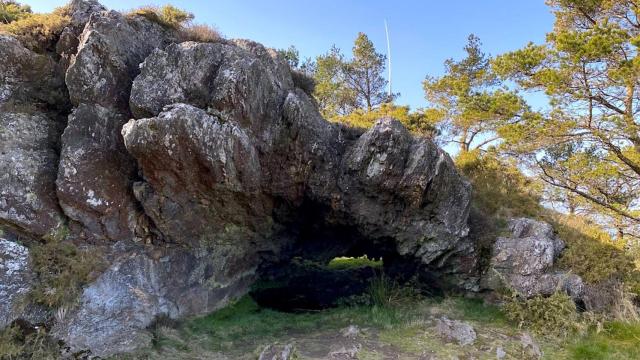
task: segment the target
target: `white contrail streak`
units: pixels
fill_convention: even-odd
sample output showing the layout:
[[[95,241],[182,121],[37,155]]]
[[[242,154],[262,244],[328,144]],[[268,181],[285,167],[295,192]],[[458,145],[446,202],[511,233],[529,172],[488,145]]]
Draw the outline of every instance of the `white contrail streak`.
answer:
[[[392,94],[392,78],[391,53],[390,40],[387,21],[386,19],[384,21],[387,44],[387,48],[388,70],[388,94],[390,98]]]

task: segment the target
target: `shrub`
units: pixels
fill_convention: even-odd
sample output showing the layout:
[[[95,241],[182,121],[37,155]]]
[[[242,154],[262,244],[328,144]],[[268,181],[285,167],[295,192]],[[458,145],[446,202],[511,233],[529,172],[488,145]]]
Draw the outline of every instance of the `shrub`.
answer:
[[[191,24],[193,25],[184,26],[180,31],[180,41],[192,41],[206,43],[215,43],[223,41],[222,35],[215,29],[210,26],[202,24]]]
[[[93,275],[103,267],[102,261],[98,255],[81,250],[71,243],[65,240],[66,236],[65,227],[61,227],[51,236],[47,237],[44,243],[32,246],[30,250],[32,266],[37,277],[37,282],[29,295],[34,302],[53,308],[57,308],[75,301],[83,286],[93,280]]]
[[[432,137],[436,134],[435,124],[428,112],[420,110],[418,111],[411,111],[409,106],[398,106],[391,103],[385,103],[370,111],[358,109],[347,115],[334,117],[329,121],[339,122],[355,128],[367,129],[373,126],[378,119],[388,117],[394,118],[402,123],[408,130],[417,135],[423,136]]]
[[[21,4],[15,1],[9,0],[0,0],[0,23],[7,24],[12,22],[26,17],[31,16],[32,12],[30,6]]]
[[[70,24],[70,18],[66,13],[65,8],[61,8],[49,14],[33,14],[29,16],[22,17],[10,23],[0,25],[0,33],[10,34],[17,38],[25,47],[37,52],[41,52],[54,51],[56,43],[63,29]]]
[[[133,10],[126,15],[131,16],[141,16],[153,22],[155,22],[166,28],[177,30],[181,29],[185,25],[194,18],[193,14],[177,8],[171,5],[166,5],[160,8],[152,6],[146,6]]]
[[[42,327],[25,331],[15,324],[0,331],[0,359],[58,359],[60,356],[59,345],[54,339],[47,335],[46,330]]]
[[[416,290],[407,286],[402,286],[396,281],[382,273],[372,278],[367,293],[370,299],[370,304],[382,308],[395,307],[414,299],[417,297]]]
[[[536,296],[530,299],[523,299],[514,294],[511,298],[507,300],[503,306],[504,313],[508,319],[517,323],[519,327],[524,327],[530,329],[535,333],[548,335],[551,334],[565,337],[575,332],[579,327],[579,320],[576,306],[572,299],[564,292],[557,292],[548,297]]]
[[[20,330],[17,326],[13,325],[6,328],[0,331],[0,359],[8,359],[15,358],[23,352],[24,346],[19,342],[19,338],[21,334]]]
[[[482,153],[478,150],[467,152],[460,152],[455,160],[458,169],[471,181],[473,189],[473,202],[475,207],[479,209],[485,214],[495,218],[507,218],[515,216],[539,217],[543,209],[539,204],[540,198],[538,194],[540,190],[539,186],[520,172],[516,165],[503,161],[493,152]]]
[[[597,226],[580,217],[556,215],[551,220],[560,238],[565,241],[567,247],[564,251],[559,261],[559,266],[570,269],[589,283],[595,284],[613,278],[625,281],[632,281],[637,271],[633,258],[625,252],[622,242],[615,242],[610,235]]]
[[[315,90],[316,83],[314,77],[302,71],[295,69],[291,69],[291,73],[294,85],[299,88],[303,90],[306,94],[312,97]]]

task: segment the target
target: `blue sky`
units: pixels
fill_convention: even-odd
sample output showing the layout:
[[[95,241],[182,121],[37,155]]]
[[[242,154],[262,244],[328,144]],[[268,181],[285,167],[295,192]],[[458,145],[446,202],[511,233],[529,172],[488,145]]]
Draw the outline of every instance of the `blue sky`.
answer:
[[[210,1],[172,0],[172,4],[195,14],[197,22],[216,26],[227,38],[247,38],[258,41],[270,47],[285,48],[294,44],[299,50],[302,57],[312,57],[326,52],[334,43],[345,52],[350,52],[354,40],[358,32],[365,32],[372,40],[379,51],[386,53],[384,18],[388,21],[391,37],[394,92],[402,93],[397,103],[410,105],[413,109],[426,106],[421,85],[425,75],[438,75],[442,73],[444,60],[451,57],[459,58],[468,35],[473,32],[483,41],[485,51],[493,55],[522,47],[530,41],[542,42],[546,33],[551,30],[554,18],[543,0],[452,0],[442,1],[424,0],[420,1],[336,0],[325,1],[281,0],[264,1],[252,0],[220,0]],[[103,0],[102,3],[110,9],[125,10],[148,4],[162,5],[168,2],[160,0]],[[25,0],[35,11],[45,12],[64,4],[66,0]],[[537,103],[536,99],[531,98],[533,104]]]

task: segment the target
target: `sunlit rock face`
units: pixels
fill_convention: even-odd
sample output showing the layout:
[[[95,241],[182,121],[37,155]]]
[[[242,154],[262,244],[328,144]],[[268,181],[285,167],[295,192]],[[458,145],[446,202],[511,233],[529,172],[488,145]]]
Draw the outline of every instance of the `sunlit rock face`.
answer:
[[[0,223],[30,239],[25,246],[59,228],[69,228],[68,241],[103,256],[107,265],[83,291],[78,302],[57,317],[49,316],[54,333],[73,351],[89,350],[93,355],[107,356],[145,346],[151,340],[146,328],[159,317],[181,318],[210,312],[247,293],[255,279],[300,255],[323,261],[339,255],[366,253],[384,257],[396,264],[413,263],[412,271],[427,271],[436,277],[446,271],[448,279],[475,271],[476,250],[467,226],[471,190],[467,181],[458,174],[451,159],[429,139],[414,137],[396,119],[381,119],[368,131],[347,128],[324,120],[307,94],[295,86],[288,64],[274,51],[248,40],[232,40],[215,43],[176,42],[176,33],[145,18],[108,11],[94,1],[72,1],[72,22],[61,36],[55,54],[35,54],[10,37],[0,36],[3,46],[0,52],[0,103],[5,111],[0,114],[0,164],[10,171],[0,176]],[[34,110],[15,105],[38,103]],[[4,319],[9,311],[0,307]],[[0,287],[9,285],[0,277]]]

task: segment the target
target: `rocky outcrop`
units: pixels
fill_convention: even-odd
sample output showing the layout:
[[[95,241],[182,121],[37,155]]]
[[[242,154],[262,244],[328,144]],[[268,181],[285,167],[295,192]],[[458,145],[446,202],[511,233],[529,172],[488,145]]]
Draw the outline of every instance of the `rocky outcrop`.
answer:
[[[131,187],[136,175],[136,164],[124,148],[120,130],[130,115],[128,104],[131,84],[139,69],[139,64],[156,48],[166,46],[171,41],[171,34],[158,24],[141,17],[126,17],[115,11],[92,12],[80,37],[77,53],[71,59],[66,75],[66,83],[71,101],[76,107],[70,116],[62,140],[61,158],[57,181],[57,194],[65,214],[82,225],[91,238],[98,240],[122,240],[136,236],[136,226],[140,217]],[[82,14],[99,8],[94,4],[77,12]],[[77,20],[81,21],[83,17],[79,15]]]
[[[130,351],[151,345],[152,335],[145,329],[160,317],[179,318],[209,313],[220,308],[247,291],[254,279],[249,277],[231,287],[217,286],[222,280],[217,277],[221,270],[216,258],[207,253],[197,253],[181,248],[145,249],[123,243],[119,243],[114,246],[114,251],[120,254],[106,271],[85,290],[79,301],[78,307],[67,316],[64,322],[57,324],[54,330],[55,335],[66,340],[72,352],[89,349],[96,355]]]
[[[68,106],[65,98],[66,90],[59,66],[50,58],[44,55],[39,55],[25,48],[16,40],[8,36],[0,35],[0,87],[0,165],[4,171],[0,175],[0,224],[4,224],[22,233],[44,236],[61,222],[62,216],[55,194],[54,180],[57,171],[59,139],[64,123],[58,114]]]
[[[337,256],[369,255],[385,258],[385,265],[410,269],[465,289],[477,289],[477,253],[468,225],[471,190],[469,183],[458,174],[450,157],[429,139],[415,137],[395,119],[383,118],[365,132],[325,121],[306,92],[296,87],[287,63],[274,51],[249,40],[232,40],[215,43],[175,42],[175,33],[146,18],[108,11],[94,1],[75,0],[69,10],[72,22],[61,34],[55,54],[35,54],[10,37],[0,35],[0,163],[6,171],[0,177],[0,223],[32,239],[27,244],[68,223],[72,240],[82,249],[106,254],[108,268],[83,290],[78,302],[58,316],[52,332],[73,351],[90,350],[93,355],[104,357],[145,346],[152,340],[146,329],[161,317],[180,318],[208,313],[247,293],[254,280],[290,265],[296,255],[323,262]],[[512,224],[513,236],[496,241],[492,265],[511,285],[527,294],[547,292],[534,287],[561,281],[551,267],[562,245],[545,225],[519,220]],[[3,239],[0,243],[0,311],[1,327],[23,315],[12,312],[15,295],[27,292],[27,248]]]
[[[579,276],[558,270],[553,265],[565,246],[564,242],[556,236],[551,225],[547,223],[526,218],[516,218],[509,222],[510,237],[499,237],[493,247],[490,271],[486,279],[489,287],[496,289],[506,286],[524,297],[531,297],[537,295],[550,295],[559,290],[565,291],[574,298],[578,299],[583,295],[584,287],[582,280]]]

